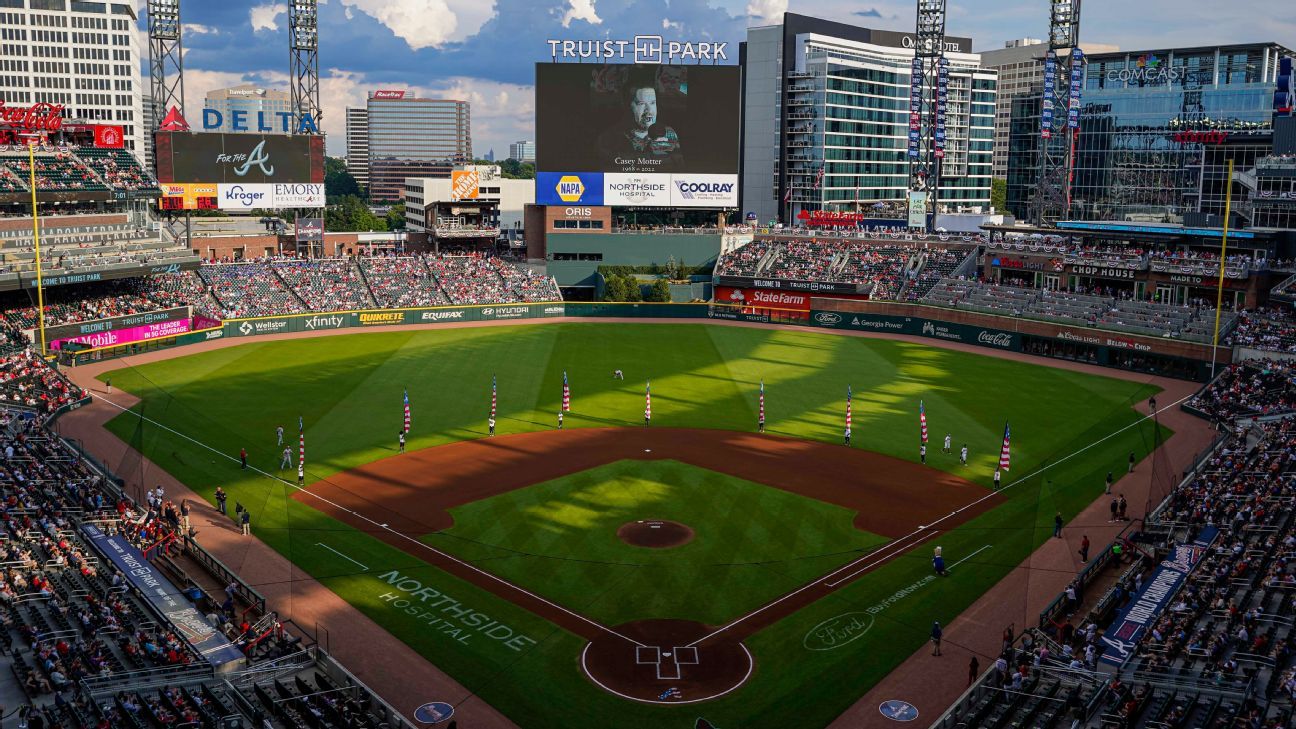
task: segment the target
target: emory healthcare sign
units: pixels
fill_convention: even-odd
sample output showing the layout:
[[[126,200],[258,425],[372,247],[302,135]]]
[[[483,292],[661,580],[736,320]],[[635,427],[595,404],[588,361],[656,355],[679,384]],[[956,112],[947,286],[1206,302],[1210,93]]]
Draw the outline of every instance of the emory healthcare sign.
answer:
[[[556,60],[560,58],[593,59],[608,61],[631,61],[637,64],[658,64],[676,61],[728,61],[725,49],[728,42],[690,42],[666,41],[659,35],[637,35],[631,40],[548,40],[552,58]]]

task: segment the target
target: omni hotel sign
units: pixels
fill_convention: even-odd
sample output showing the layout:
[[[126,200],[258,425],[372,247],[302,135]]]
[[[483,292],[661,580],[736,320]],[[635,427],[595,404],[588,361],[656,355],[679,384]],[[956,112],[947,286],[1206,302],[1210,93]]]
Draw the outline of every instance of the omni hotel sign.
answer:
[[[633,39],[613,40],[598,39],[588,40],[548,40],[552,59],[588,59],[617,62],[632,62],[638,64],[659,64],[680,61],[727,61],[726,48],[727,42],[700,41],[696,42],[666,41],[659,35],[636,35]]]

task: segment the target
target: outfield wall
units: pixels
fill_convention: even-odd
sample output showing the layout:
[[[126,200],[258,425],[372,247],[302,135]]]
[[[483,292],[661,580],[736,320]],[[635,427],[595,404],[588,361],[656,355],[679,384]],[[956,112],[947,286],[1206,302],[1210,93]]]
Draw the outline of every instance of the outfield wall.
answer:
[[[65,356],[64,362],[78,364],[217,339],[347,329],[369,329],[400,325],[436,325],[446,323],[510,321],[564,317],[595,318],[713,319],[759,323],[776,323],[922,337],[1170,376],[1205,382],[1210,371],[1209,346],[1173,340],[1126,335],[1085,328],[911,304],[814,298],[809,309],[752,308],[722,303],[547,302],[524,304],[470,305],[315,313],[236,319],[176,336],[126,345],[89,349]],[[1232,362],[1231,349],[1220,348],[1218,364]]]

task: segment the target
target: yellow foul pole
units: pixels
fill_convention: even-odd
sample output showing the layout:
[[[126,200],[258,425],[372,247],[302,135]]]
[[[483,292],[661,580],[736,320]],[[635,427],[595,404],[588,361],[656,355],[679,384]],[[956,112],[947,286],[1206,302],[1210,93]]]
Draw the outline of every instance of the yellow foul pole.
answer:
[[[40,242],[40,229],[37,205],[37,189],[34,158],[35,142],[33,138],[28,140],[31,199],[35,253],[37,293],[38,299],[38,313],[40,344],[40,354],[44,356],[47,349],[44,306],[43,301],[43,279]]]
[[[1213,338],[1212,353],[1211,379],[1214,379],[1219,338],[1219,333],[1222,304],[1222,296],[1225,273],[1225,265],[1231,208],[1231,196],[1234,161],[1229,158],[1227,167],[1226,188],[1226,201],[1225,212],[1222,229],[1222,235],[1217,278],[1217,299]]]

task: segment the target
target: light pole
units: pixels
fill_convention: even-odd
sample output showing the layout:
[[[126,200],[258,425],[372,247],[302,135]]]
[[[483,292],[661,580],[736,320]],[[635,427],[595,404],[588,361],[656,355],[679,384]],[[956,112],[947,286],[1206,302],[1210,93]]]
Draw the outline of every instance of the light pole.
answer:
[[[29,182],[31,193],[32,225],[34,244],[38,306],[38,317],[40,344],[40,355],[44,357],[47,347],[46,339],[45,316],[43,301],[43,278],[40,242],[40,229],[37,202],[37,190],[34,153],[37,139],[39,135],[32,133],[20,135],[26,138],[29,154]]]

